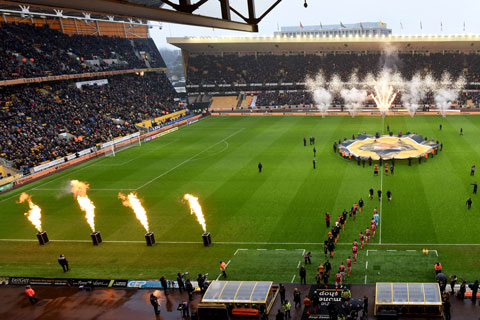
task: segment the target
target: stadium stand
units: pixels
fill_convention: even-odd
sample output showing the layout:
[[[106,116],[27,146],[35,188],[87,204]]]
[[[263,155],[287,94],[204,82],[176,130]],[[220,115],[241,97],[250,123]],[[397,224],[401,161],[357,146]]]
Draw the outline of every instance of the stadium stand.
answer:
[[[238,83],[242,84],[255,83],[285,83],[304,82],[306,75],[313,75],[321,69],[328,79],[334,74],[338,74],[346,82],[352,72],[356,71],[360,78],[365,77],[369,72],[374,74],[379,72],[384,66],[391,67],[398,71],[406,78],[411,78],[415,72],[419,71],[423,73],[430,72],[437,78],[441,77],[444,71],[448,71],[453,77],[457,77],[460,73],[465,73],[468,81],[475,82],[479,80],[480,70],[480,56],[476,54],[450,53],[412,54],[399,54],[391,57],[391,61],[378,53],[372,53],[364,54],[356,52],[349,53],[314,55],[316,54],[280,55],[276,54],[254,55],[239,55],[235,54],[213,55],[192,55],[188,62],[187,84],[231,84]]]
[[[190,54],[187,69],[187,87],[190,95],[207,90],[214,98],[216,110],[225,109],[231,109],[232,103],[222,105],[215,95],[231,94],[235,92],[239,93],[254,94],[254,106],[244,101],[237,107],[246,108],[283,106],[308,107],[314,103],[311,94],[306,90],[304,82],[307,76],[314,76],[318,71],[322,72],[327,80],[334,75],[339,75],[343,81],[347,81],[354,71],[361,80],[369,73],[377,74],[384,66],[400,73],[405,79],[409,79],[417,72],[423,76],[428,73],[432,74],[434,78],[440,79],[445,71],[449,72],[453,80],[462,74],[469,83],[455,103],[460,106],[471,107],[478,106],[480,101],[479,89],[480,69],[480,55],[473,53],[399,53],[387,57],[377,52],[370,53],[354,52],[311,54],[291,54],[265,53],[254,55],[248,55],[224,52],[223,55],[215,54]],[[429,106],[434,104],[433,94],[431,93],[420,102],[426,112]],[[333,98],[332,107],[344,107],[344,99],[337,93]],[[400,92],[393,103],[393,108],[402,106]],[[373,105],[373,100],[368,98],[365,105]]]
[[[50,82],[39,85],[34,84],[0,88],[0,157],[13,162],[15,167],[26,173],[31,168],[43,162],[52,160],[94,146],[99,143],[137,131],[135,124],[149,118],[154,118],[174,111],[176,106],[174,102],[175,92],[170,82],[164,73],[153,74],[149,72],[143,76],[127,75],[108,78],[108,84],[101,86],[95,85],[78,88],[72,82]]]
[[[212,102],[211,106],[210,104],[210,109],[214,110],[229,109],[236,108],[237,106],[238,101],[237,100],[237,96],[216,96],[218,97],[213,97]]]
[[[3,44],[0,50],[0,80],[68,74],[75,74],[89,72],[145,68],[165,68],[165,64],[151,39],[140,39],[132,40],[124,38],[104,36],[80,35],[68,35],[52,29],[47,26],[38,27],[25,23],[14,24],[10,23],[2,23],[0,27],[0,38]],[[145,52],[142,58],[139,51]]]

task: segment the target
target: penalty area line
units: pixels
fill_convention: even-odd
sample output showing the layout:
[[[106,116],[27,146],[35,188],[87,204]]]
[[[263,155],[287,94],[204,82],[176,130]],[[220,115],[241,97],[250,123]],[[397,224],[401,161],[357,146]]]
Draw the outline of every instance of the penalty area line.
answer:
[[[245,249],[239,248],[241,249],[237,249],[234,254],[235,255],[240,251],[246,251],[249,249]]]

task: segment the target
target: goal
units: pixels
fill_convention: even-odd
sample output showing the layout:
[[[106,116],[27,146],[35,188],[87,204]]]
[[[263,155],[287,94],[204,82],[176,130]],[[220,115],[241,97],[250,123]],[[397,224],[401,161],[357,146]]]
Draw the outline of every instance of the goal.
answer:
[[[141,141],[140,136],[137,136],[129,140],[117,143],[112,144],[114,145],[108,146],[105,150],[104,155],[107,157],[115,157],[116,153],[123,150],[127,149],[131,147],[140,147],[141,145]]]

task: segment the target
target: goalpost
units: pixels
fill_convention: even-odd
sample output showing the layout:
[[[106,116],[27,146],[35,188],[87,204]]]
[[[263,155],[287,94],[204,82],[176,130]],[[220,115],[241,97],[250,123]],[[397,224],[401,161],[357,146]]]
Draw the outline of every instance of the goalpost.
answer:
[[[117,152],[127,149],[131,147],[139,147],[141,146],[141,142],[140,135],[135,136],[131,138],[131,139],[118,142],[119,143],[114,143],[111,145],[105,148],[104,156],[108,157],[115,157]]]

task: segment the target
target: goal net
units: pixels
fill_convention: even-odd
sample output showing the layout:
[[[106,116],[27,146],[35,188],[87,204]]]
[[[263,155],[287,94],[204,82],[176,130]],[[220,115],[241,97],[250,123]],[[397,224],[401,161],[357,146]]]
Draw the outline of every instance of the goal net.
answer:
[[[133,147],[140,147],[141,145],[141,141],[140,136],[136,136],[131,139],[117,143],[107,147],[105,150],[104,155],[108,157],[113,157],[115,156],[117,152]]]

